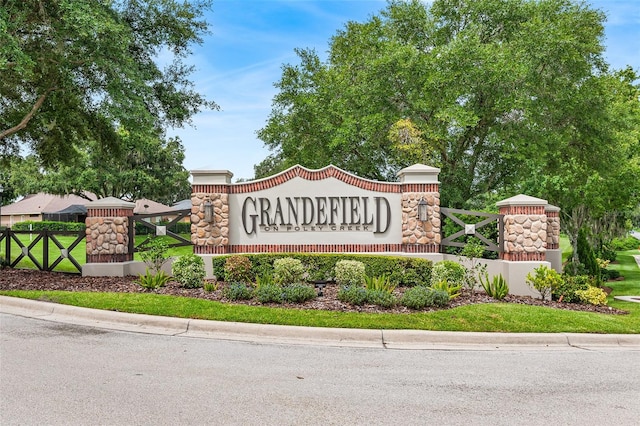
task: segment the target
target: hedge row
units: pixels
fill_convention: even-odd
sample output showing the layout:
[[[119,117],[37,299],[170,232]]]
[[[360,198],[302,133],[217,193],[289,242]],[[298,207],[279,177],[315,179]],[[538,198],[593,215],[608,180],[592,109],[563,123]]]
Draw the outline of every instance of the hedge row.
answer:
[[[85,223],[69,222],[47,221],[25,221],[16,223],[11,226],[11,229],[17,231],[30,231],[28,230],[39,231],[45,230],[54,231],[73,231],[73,232],[85,230],[86,226]]]
[[[430,282],[432,261],[420,258],[400,256],[342,254],[285,253],[284,253],[270,253],[266,254],[252,254],[240,255],[247,257],[251,263],[251,277],[255,282],[255,277],[273,274],[273,262],[277,259],[288,257],[300,260],[308,274],[308,281],[333,279],[335,263],[341,260],[356,260],[364,263],[366,275],[374,277],[385,275],[389,276],[391,281],[397,284],[405,286],[412,286]],[[225,262],[229,257],[238,255],[213,256],[213,274],[222,280],[225,275],[224,270]]]

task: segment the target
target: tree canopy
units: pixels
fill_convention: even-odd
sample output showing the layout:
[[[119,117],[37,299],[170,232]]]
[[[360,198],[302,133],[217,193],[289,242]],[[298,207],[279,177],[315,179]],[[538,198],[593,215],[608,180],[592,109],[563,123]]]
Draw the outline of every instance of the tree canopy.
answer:
[[[194,68],[184,63],[193,43],[200,43],[208,28],[202,13],[211,6],[211,0],[0,0],[0,157],[16,156],[24,148],[36,155],[45,167],[68,162],[83,155],[85,144],[117,151],[124,143],[119,129],[123,128],[147,138],[162,136],[167,128],[187,124],[192,116],[203,108],[217,108],[215,104],[196,92],[189,77]]]
[[[129,201],[146,198],[169,205],[190,197],[191,186],[188,180],[189,173],[182,165],[184,158],[184,150],[178,138],[164,140],[158,137],[148,137],[122,130],[119,131],[123,145],[117,154],[103,150],[95,143],[88,143],[84,148],[80,148],[80,155],[70,163],[44,169],[36,156],[29,156],[24,159],[15,159],[8,168],[9,176],[9,187],[19,194],[27,194],[41,192],[56,194],[74,194],[84,197],[87,191],[101,198],[110,196]]]
[[[258,134],[273,153],[255,168],[258,178],[297,164],[317,169],[330,163],[367,178],[393,180],[398,170],[418,161],[441,168],[442,205],[462,208],[471,201],[491,193],[516,188],[532,195],[551,190],[547,183],[532,182],[531,176],[555,176],[562,180],[573,165],[582,174],[573,176],[563,186],[565,191],[574,190],[568,183],[580,185],[590,170],[597,170],[602,178],[614,176],[606,170],[607,156],[614,152],[626,168],[632,155],[638,156],[637,139],[622,137],[625,130],[639,128],[628,105],[639,102],[632,97],[625,105],[615,93],[629,89],[633,84],[610,71],[602,55],[604,13],[578,1],[562,0],[435,0],[430,6],[417,0],[390,0],[385,10],[362,23],[350,22],[331,39],[326,61],[313,50],[298,49],[299,64],[284,64],[270,118]],[[627,178],[638,176],[628,170]]]

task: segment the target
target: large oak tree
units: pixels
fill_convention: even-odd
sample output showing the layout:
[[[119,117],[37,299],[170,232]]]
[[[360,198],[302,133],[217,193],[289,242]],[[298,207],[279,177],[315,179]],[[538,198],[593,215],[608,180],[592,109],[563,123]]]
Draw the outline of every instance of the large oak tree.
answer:
[[[476,198],[514,186],[529,176],[562,167],[555,155],[566,147],[565,156],[580,152],[606,153],[617,143],[613,132],[604,132],[611,109],[600,94],[614,83],[602,55],[604,14],[579,1],[563,0],[435,0],[431,5],[418,1],[391,0],[385,10],[362,23],[350,22],[331,39],[327,60],[311,50],[298,49],[299,64],[285,64],[267,124],[257,133],[273,153],[255,168],[258,178],[298,163],[308,167],[321,167],[331,163],[370,179],[394,179],[398,170],[417,161],[441,167],[442,205],[460,208]],[[530,194],[535,188],[522,188]]]

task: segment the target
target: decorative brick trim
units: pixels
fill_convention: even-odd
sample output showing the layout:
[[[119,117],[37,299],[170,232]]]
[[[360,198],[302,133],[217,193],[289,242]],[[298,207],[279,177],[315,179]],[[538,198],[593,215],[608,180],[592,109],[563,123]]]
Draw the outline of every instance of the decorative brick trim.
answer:
[[[361,189],[379,192],[394,193],[401,193],[401,186],[399,183],[374,181],[358,177],[331,165],[321,169],[315,170],[307,169],[301,166],[297,165],[276,175],[261,180],[234,184],[229,187],[232,194],[237,194],[253,192],[273,188],[297,177],[312,181],[322,180],[331,177],[335,178],[345,183]],[[193,192],[198,192],[195,185]]]
[[[204,184],[196,184],[192,186],[192,193],[212,194],[213,193],[226,194],[230,192],[230,185],[226,185]]]
[[[545,210],[547,217],[551,217],[556,218],[560,217],[560,212],[556,211],[551,211]]]
[[[194,245],[194,254],[228,254],[229,252],[229,246],[213,246],[209,245],[205,246]]]
[[[119,263],[133,260],[133,254],[132,253],[128,254],[86,254],[86,263]]]
[[[532,253],[521,252],[515,253],[508,253],[504,252],[501,257],[503,260],[512,261],[546,261],[546,256],[544,252]]]
[[[559,249],[559,244],[553,243],[551,243],[547,242],[546,247],[547,249],[556,250],[554,249]]]
[[[439,193],[439,184],[435,183],[423,184],[412,183],[410,184],[401,184],[401,192],[404,193]]]
[[[87,208],[87,217],[128,217],[133,216],[133,209],[106,208]]]
[[[440,253],[440,244],[402,244],[402,253]]]
[[[505,215],[545,215],[545,206],[501,206],[499,209],[499,213]]]

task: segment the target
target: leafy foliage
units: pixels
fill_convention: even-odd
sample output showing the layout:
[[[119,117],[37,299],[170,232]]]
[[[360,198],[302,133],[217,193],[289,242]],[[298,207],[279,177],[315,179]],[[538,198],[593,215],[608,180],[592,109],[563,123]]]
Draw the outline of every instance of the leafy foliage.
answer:
[[[509,292],[509,288],[507,283],[502,274],[495,276],[490,280],[488,276],[485,271],[484,277],[480,277],[481,284],[487,295],[495,299],[500,300],[507,296]]]
[[[252,264],[248,257],[243,255],[233,255],[224,259],[224,270],[223,275],[226,282],[249,282],[253,281],[252,267]]]
[[[400,301],[402,305],[412,309],[418,310],[427,307],[435,306],[442,307],[447,306],[450,300],[449,295],[446,291],[438,290],[423,286],[416,286],[405,291]]]
[[[243,282],[231,282],[223,291],[223,296],[232,301],[239,300],[247,300],[252,298],[253,294],[251,289]]]
[[[315,289],[307,285],[302,284],[298,283],[294,283],[283,288],[283,295],[285,300],[292,303],[303,303],[307,301],[315,299],[317,296]]]
[[[43,230],[58,231],[82,231],[86,229],[85,223],[66,222],[48,221],[22,221],[24,222],[19,222],[12,225],[11,228],[16,231],[26,231],[30,230],[37,231]]]
[[[81,149],[88,141],[95,142],[100,150],[116,152],[124,147],[117,129],[121,127],[142,137],[156,137],[168,128],[187,124],[192,116],[203,108],[218,108],[194,91],[194,84],[188,80],[195,68],[183,62],[193,44],[202,42],[202,36],[207,33],[207,24],[203,19],[203,13],[212,6],[209,0],[188,1],[150,0],[142,4],[137,0],[107,1],[25,0],[4,2],[0,8],[0,25],[2,29],[0,47],[0,149],[3,154],[17,154],[23,143],[42,160],[44,166],[66,163],[81,156]],[[167,59],[167,66],[161,66],[155,62],[160,51]]]
[[[605,292],[600,288],[591,286],[584,290],[576,290],[575,293],[581,302],[586,303],[593,305],[607,305],[607,296]]]
[[[159,288],[165,286],[171,277],[164,272],[165,271],[151,272],[148,267],[145,274],[141,274],[136,281],[143,288],[151,290]]]
[[[337,297],[341,302],[352,304],[350,305],[360,306],[365,304],[367,300],[367,291],[364,287],[357,285],[351,285],[349,286],[341,286],[338,292]]]
[[[261,303],[282,303],[284,299],[284,294],[283,289],[281,286],[274,284],[263,284],[256,287],[252,295]]]
[[[544,265],[541,265],[534,269],[534,273],[529,273],[527,276],[526,281],[528,285],[538,291],[543,300],[548,298],[552,293],[556,289],[563,284],[563,278],[558,272]]]
[[[466,268],[459,263],[449,260],[444,260],[434,264],[431,276],[431,286],[437,285],[439,282],[446,281],[451,286],[455,287],[464,285],[467,274]]]
[[[460,292],[462,288],[462,284],[453,284],[446,280],[442,280],[432,283],[430,287],[434,290],[442,291],[448,294],[449,299],[453,299],[460,296]]]
[[[168,255],[167,255],[169,247],[167,241],[161,238],[153,237],[142,248],[144,251],[139,252],[141,258],[153,272],[158,273],[160,272],[162,267],[169,259]]]
[[[380,291],[385,292],[391,294],[396,289],[396,285],[391,282],[388,276],[373,277],[365,276],[365,289],[373,291]]]
[[[563,275],[563,282],[553,289],[551,293],[554,300],[558,300],[562,299],[563,302],[572,303],[581,301],[575,292],[579,290],[585,290],[597,283],[594,278],[587,275]]]
[[[297,164],[316,169],[330,163],[370,179],[394,179],[397,169],[418,162],[441,167],[442,205],[461,207],[470,199],[514,185],[522,178],[544,172],[557,177],[568,176],[559,169],[560,164],[570,166],[574,159],[581,178],[589,163],[608,163],[606,154],[619,140],[631,141],[637,126],[630,117],[632,109],[624,107],[621,94],[628,88],[609,72],[602,55],[604,13],[573,1],[494,0],[422,2],[418,0],[392,0],[383,11],[363,22],[349,22],[331,38],[327,61],[310,49],[297,49],[299,64],[285,64],[268,122],[258,135],[273,152],[255,169],[258,178]],[[627,106],[639,104],[634,96],[623,98]],[[565,185],[565,195],[583,185]],[[631,129],[629,136],[616,133],[624,129]]]
[[[289,285],[301,281],[304,271],[304,269],[301,260],[288,257],[286,258],[276,259],[273,264],[273,275],[275,283],[282,285]]]
[[[365,270],[365,266],[363,262],[352,260],[341,260],[335,263],[335,281],[342,286],[360,286],[364,283],[366,275]]]
[[[205,274],[204,260],[199,256],[194,254],[182,255],[172,263],[172,272],[174,279],[181,283],[184,288],[195,288],[202,287],[206,273]]]

